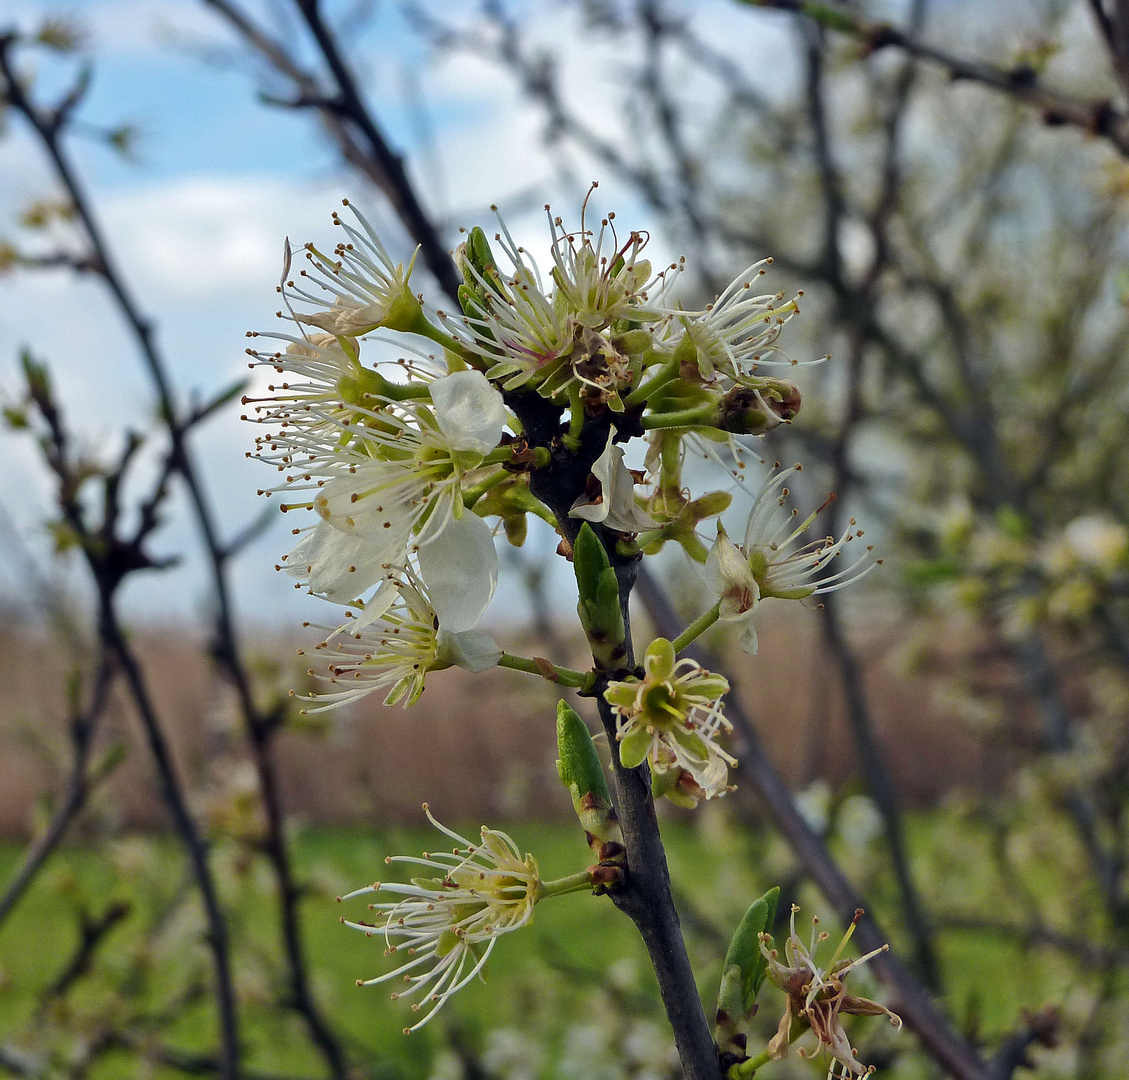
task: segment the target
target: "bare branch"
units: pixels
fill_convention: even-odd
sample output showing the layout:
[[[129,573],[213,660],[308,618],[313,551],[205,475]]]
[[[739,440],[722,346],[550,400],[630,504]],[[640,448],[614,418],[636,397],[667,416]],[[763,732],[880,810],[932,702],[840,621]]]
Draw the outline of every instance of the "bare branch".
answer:
[[[784,11],[807,17],[827,28],[857,38],[868,51],[892,47],[900,49],[911,56],[940,66],[954,79],[974,82],[1037,110],[1046,124],[1053,126],[1067,125],[1077,127],[1094,136],[1106,139],[1124,156],[1129,156],[1129,115],[1113,107],[1108,99],[1087,101],[1046,86],[1032,68],[1024,65],[1005,68],[956,56],[926,42],[890,23],[869,20],[854,7],[840,0],[827,0],[814,4],[801,0],[743,0],[751,6]]]
[[[228,561],[243,541],[222,541],[205,488],[187,441],[189,433],[232,393],[227,389],[203,407],[182,414],[151,328],[117,268],[87,195],[60,141],[60,130],[50,124],[23,91],[10,64],[9,49],[0,47],[0,74],[4,75],[12,106],[27,119],[42,142],[72,200],[90,245],[90,260],[105,281],[136,340],[157,393],[160,412],[171,442],[164,472],[152,499],[143,508],[133,551],[157,523],[156,507],[173,472],[184,481],[209,561],[216,604],[216,657],[235,689],[249,737],[260,784],[268,826],[265,849],[276,876],[279,899],[279,916],[290,976],[287,1003],[304,1017],[311,1035],[337,1078],[345,1076],[345,1057],[338,1039],[322,1016],[311,991],[297,913],[299,889],[294,880],[286,839],[283,807],[271,744],[280,722],[275,710],[262,711],[257,705],[235,625],[228,580]],[[233,1076],[237,1067],[234,1005],[229,980],[220,977],[220,1005],[224,1015],[225,1048],[223,1056]],[[169,799],[175,799],[175,778],[168,763],[162,769]],[[137,667],[129,681],[136,697],[145,690]],[[188,840],[190,819],[174,810],[179,830]],[[224,933],[213,928],[213,942],[219,967]],[[207,869],[203,853],[192,851],[194,864],[202,873]],[[160,753],[159,729],[150,730],[153,753]],[[111,627],[115,620],[110,603],[103,614]],[[217,904],[209,915],[222,919]],[[258,44],[269,51],[270,41],[263,38]]]

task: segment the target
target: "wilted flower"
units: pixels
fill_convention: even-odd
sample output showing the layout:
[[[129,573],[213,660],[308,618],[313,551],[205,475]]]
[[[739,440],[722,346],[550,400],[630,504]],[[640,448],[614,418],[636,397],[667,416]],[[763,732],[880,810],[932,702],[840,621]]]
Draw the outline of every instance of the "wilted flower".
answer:
[[[786,963],[782,963],[769,934],[760,934],[761,951],[768,964],[767,978],[787,994],[785,1011],[776,1034],[767,1046],[773,1060],[783,1059],[790,1044],[793,1024],[797,1021],[805,1022],[818,1039],[818,1050],[827,1050],[833,1060],[827,1076],[863,1076],[874,1070],[858,1060],[841,1022],[840,1015],[887,1016],[896,1028],[903,1024],[899,1016],[877,1002],[848,994],[844,985],[849,972],[890,947],[886,945],[852,961],[840,958],[864,912],[859,909],[826,967],[817,966],[814,957],[817,947],[830,936],[816,930],[818,919],[814,919],[810,943],[806,945],[798,938],[795,925],[797,906],[792,905],[789,936],[785,944]]]
[[[426,1014],[404,1033],[421,1028],[449,998],[481,972],[499,936],[528,924],[543,891],[536,860],[529,853],[522,857],[519,847],[507,834],[483,826],[478,846],[439,823],[424,803],[429,822],[458,845],[452,852],[424,853],[422,858],[395,856],[385,859],[387,864],[402,863],[423,869],[410,883],[377,883],[339,898],[343,902],[365,894],[382,893],[399,899],[370,904],[369,909],[381,913],[375,922],[340,920],[347,926],[371,936],[382,935],[387,945],[386,956],[405,952],[408,959],[393,970],[370,980],[358,980],[358,986],[370,986],[400,977],[410,988],[392,995],[393,999],[422,995],[411,1007]]]
[[[824,575],[823,571],[845,546],[863,535],[853,517],[838,541],[831,536],[804,543],[802,539],[820,511],[816,510],[797,525],[798,509],[784,510],[790,493],[786,485],[788,473],[776,466],[766,479],[750,511],[742,546],[733,545],[719,523],[717,538],[706,562],[706,575],[711,588],[720,598],[720,620],[738,624],[742,649],[754,654],[758,646],[753,618],[756,604],[762,598],[802,599],[812,595],[835,591],[859,579],[878,563],[870,557],[871,549],[868,545],[854,562],[836,573]]]
[[[729,690],[729,682],[687,658],[676,662],[672,642],[658,637],[647,648],[643,659],[644,678],[610,682],[603,695],[615,712],[620,761],[629,769],[649,761],[656,794],[665,795],[681,805],[695,805],[698,801],[722,795],[727,791],[728,767],[738,763],[715,742],[718,732],[732,729],[723,714],[720,699]]]

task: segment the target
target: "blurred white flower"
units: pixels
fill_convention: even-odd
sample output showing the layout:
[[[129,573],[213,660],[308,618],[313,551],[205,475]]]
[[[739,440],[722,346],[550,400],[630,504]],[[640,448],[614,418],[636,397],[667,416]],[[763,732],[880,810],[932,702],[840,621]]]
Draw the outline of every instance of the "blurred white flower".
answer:
[[[1098,570],[1111,571],[1124,562],[1129,551],[1129,529],[1123,524],[1101,514],[1093,514],[1079,517],[1070,522],[1064,531],[1065,541],[1076,558]]]

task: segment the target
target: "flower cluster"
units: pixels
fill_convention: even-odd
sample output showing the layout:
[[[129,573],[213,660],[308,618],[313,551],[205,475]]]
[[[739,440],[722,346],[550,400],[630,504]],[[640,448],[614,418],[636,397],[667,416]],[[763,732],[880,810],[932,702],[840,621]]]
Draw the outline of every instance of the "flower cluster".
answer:
[[[408,959],[387,973],[368,980],[358,980],[357,986],[371,986],[399,978],[410,988],[392,994],[393,999],[420,996],[411,1009],[425,1012],[421,1019],[404,1033],[418,1029],[454,994],[481,973],[499,936],[528,924],[543,890],[536,860],[529,854],[523,855],[508,834],[482,826],[480,844],[475,844],[436,821],[425,803],[424,809],[431,824],[458,846],[451,852],[425,853],[422,858],[395,855],[385,860],[387,864],[406,864],[423,869],[408,883],[376,883],[338,898],[339,902],[375,893],[397,898],[370,904],[368,909],[381,913],[375,922],[340,920],[369,937],[383,936],[387,955],[405,954]]]
[[[380,691],[386,704],[416,702],[431,673],[454,666],[476,673],[499,664],[600,696],[601,719],[624,768],[649,771],[652,795],[689,807],[727,793],[735,759],[721,744],[731,728],[721,703],[730,683],[678,653],[716,621],[735,623],[747,651],[756,651],[755,612],[764,598],[799,600],[843,587],[876,565],[853,520],[839,538],[807,539],[814,518],[788,509],[788,473],[776,465],[753,500],[742,543],[733,543],[718,520],[739,492],[747,442],[795,419],[802,401],[795,383],[762,373],[762,365],[794,362],[777,351],[780,332],[798,310],[798,299],[760,289],[771,259],[754,263],[701,309],[686,309],[672,296],[682,261],[653,268],[646,233],[619,231],[612,213],[592,224],[586,198],[576,230],[547,210],[550,239],[545,274],[501,222],[493,246],[481,229],[471,229],[452,257],[462,280],[455,312],[431,309],[410,289],[414,260],[396,263],[362,214],[333,218],[344,238],[331,250],[305,244],[298,274],[287,242],[279,288],[285,332],[252,335],[251,366],[264,379],[245,403],[260,432],[251,455],[276,469],[282,511],[299,516],[294,547],[279,563],[299,588],[349,610],[311,651],[323,664],[309,673],[323,684],[307,711],[327,710]],[[600,863],[557,882],[542,882],[535,862],[506,835],[484,827],[477,845],[428,818],[457,845],[452,852],[388,860],[420,868],[409,883],[379,883],[343,898],[378,893],[375,921],[347,921],[404,961],[362,985],[402,978],[423,1022],[480,973],[499,935],[526,925],[540,899],[575,891],[623,888],[631,840],[622,833],[600,760],[583,719],[565,708],[558,711],[559,772]],[[579,619],[594,660],[590,671],[572,671],[544,658],[507,654],[478,626],[499,581],[496,533],[518,547],[531,517],[551,524],[576,574]],[[627,615],[636,561],[673,541],[704,569],[714,603],[674,640],[655,639],[636,668]],[[783,1053],[794,1021],[806,1021],[845,1071],[860,1072],[837,1016],[872,1006],[842,990],[850,962],[819,969],[792,936],[786,965],[766,949],[769,974],[789,995],[789,1015],[771,1049]],[[692,452],[716,466],[724,489],[691,493],[683,469]],[[852,543],[860,555],[839,569],[835,559]],[[761,963],[755,935],[747,957]]]

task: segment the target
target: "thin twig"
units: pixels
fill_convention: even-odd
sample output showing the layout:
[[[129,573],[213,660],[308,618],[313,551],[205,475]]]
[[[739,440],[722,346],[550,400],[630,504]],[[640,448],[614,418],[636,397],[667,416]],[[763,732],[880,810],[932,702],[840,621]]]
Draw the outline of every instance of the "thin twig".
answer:
[[[957,56],[889,23],[870,20],[842,0],[822,0],[817,4],[801,0],[744,0],[751,6],[784,11],[812,19],[820,25],[856,38],[869,51],[892,47],[902,50],[912,57],[939,65],[953,79],[976,83],[1037,110],[1046,124],[1075,126],[1094,136],[1104,137],[1124,156],[1129,156],[1129,115],[1113,107],[1108,99],[1084,100],[1046,86],[1033,68],[1024,64],[1006,68]]]
[[[901,134],[914,80],[914,63],[906,63],[895,77],[886,118],[879,194],[868,222],[874,242],[870,264],[857,285],[847,285],[839,238],[846,212],[842,178],[835,159],[825,101],[824,62],[824,34],[821,26],[805,23],[806,94],[824,210],[822,257],[828,282],[836,283],[851,296],[851,310],[873,309],[876,289],[889,255],[887,227],[897,205],[900,177]],[[838,666],[856,749],[869,792],[881,816],[905,923],[913,944],[915,964],[930,989],[939,989],[940,972],[928,919],[909,866],[899,800],[874,727],[871,707],[859,664],[842,625],[834,594],[826,595],[822,611],[823,635]],[[850,449],[865,413],[862,397],[867,340],[857,325],[849,333],[847,365],[847,395],[839,433],[829,449],[833,488],[840,497],[831,510],[831,532],[838,535],[843,527],[841,507],[851,488]],[[917,0],[910,19],[919,24],[925,16],[924,0]]]
[[[115,926],[129,915],[132,909],[127,901],[119,901],[111,904],[100,916],[92,918],[83,911],[80,918],[80,939],[70,959],[55,980],[44,992],[39,1004],[39,1012],[45,1010],[51,1002],[65,997],[75,983],[88,973],[96,953]]]
[[[209,561],[215,600],[216,657],[234,687],[251,744],[267,821],[267,833],[264,846],[277,880],[280,927],[288,963],[289,985],[286,1003],[302,1015],[313,1039],[338,1080],[345,1076],[346,1066],[342,1046],[318,1007],[312,993],[297,912],[300,889],[295,883],[285,833],[285,820],[278,777],[270,745],[281,720],[277,710],[262,711],[257,706],[236,629],[228,579],[228,564],[246,537],[223,543],[206,491],[188,443],[189,432],[211,412],[207,407],[182,416],[176,402],[165,362],[156,345],[151,323],[143,316],[114,261],[88,197],[60,141],[60,129],[49,124],[26,95],[8,61],[7,48],[0,51],[0,70],[6,78],[10,103],[24,115],[39,136],[69,194],[91,247],[91,261],[103,278],[136,339],[158,396],[161,417],[170,437],[169,467],[184,480]],[[143,514],[143,521],[156,520]]]

